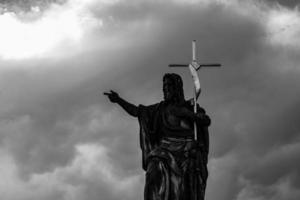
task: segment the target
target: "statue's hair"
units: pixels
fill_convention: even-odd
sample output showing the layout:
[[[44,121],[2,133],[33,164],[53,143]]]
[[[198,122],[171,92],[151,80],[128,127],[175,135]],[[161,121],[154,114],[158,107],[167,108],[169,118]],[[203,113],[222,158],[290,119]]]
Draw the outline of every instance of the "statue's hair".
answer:
[[[184,100],[184,99],[183,82],[181,76],[175,73],[166,73],[163,77],[163,81],[167,79],[171,80],[172,84],[174,85],[175,91],[174,90],[175,94],[175,98],[174,96],[176,102],[182,102],[180,101]]]

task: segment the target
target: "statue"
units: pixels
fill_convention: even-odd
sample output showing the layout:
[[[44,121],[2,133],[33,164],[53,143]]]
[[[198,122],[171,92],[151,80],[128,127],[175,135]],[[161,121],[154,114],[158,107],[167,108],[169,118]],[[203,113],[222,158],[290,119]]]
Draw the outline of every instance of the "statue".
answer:
[[[177,74],[165,74],[163,78],[163,88],[164,100],[158,103],[147,106],[142,105],[136,106],[122,99],[115,91],[105,92],[111,102],[119,104],[127,113],[134,117],[137,117],[140,125],[140,144],[142,151],[142,166],[146,173],[146,177],[144,193],[144,200],[204,200],[204,197],[208,173],[207,168],[207,158],[209,150],[209,142],[208,127],[211,121],[204,109],[197,105],[197,114],[193,113],[194,100],[186,101],[184,97],[182,78]],[[194,138],[194,133],[193,124],[197,123],[197,142]]]

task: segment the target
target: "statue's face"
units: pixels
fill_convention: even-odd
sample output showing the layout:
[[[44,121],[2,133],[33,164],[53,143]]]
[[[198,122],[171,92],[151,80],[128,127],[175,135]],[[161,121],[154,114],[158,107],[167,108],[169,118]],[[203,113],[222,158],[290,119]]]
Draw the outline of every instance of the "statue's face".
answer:
[[[165,101],[169,101],[173,99],[171,98],[173,98],[175,93],[175,89],[174,85],[170,79],[166,78],[167,79],[164,79],[163,83],[163,87],[164,99]]]

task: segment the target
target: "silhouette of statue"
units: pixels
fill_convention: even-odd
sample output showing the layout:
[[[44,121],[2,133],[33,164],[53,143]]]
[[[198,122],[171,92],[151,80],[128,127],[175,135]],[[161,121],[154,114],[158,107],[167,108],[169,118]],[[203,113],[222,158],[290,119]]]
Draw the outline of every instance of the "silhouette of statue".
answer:
[[[209,142],[208,127],[210,124],[210,119],[205,113],[204,109],[197,105],[197,115],[193,111],[193,101],[186,101],[184,97],[182,78],[177,74],[171,74],[165,74],[163,78],[163,88],[164,100],[159,103],[147,106],[142,105],[136,106],[124,100],[115,92],[111,90],[109,93],[105,93],[112,103],[117,103],[132,116],[137,117],[140,125],[140,144],[142,151],[142,164],[143,168],[146,172],[146,181],[144,191],[144,200],[203,200],[205,192],[207,176],[208,176],[207,167],[207,159],[209,148]],[[193,123],[197,122],[197,133],[198,140],[194,142],[194,136]]]

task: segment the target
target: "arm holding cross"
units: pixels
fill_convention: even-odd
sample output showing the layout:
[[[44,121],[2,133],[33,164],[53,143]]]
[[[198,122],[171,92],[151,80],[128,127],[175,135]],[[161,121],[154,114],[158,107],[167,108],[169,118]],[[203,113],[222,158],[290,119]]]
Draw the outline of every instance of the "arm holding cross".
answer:
[[[187,118],[192,121],[195,121],[201,125],[206,127],[210,126],[211,122],[211,121],[210,117],[206,114],[205,110],[198,105],[197,108],[197,113],[195,113],[187,108],[185,107],[175,107],[175,106],[170,108],[170,113],[180,118]]]
[[[201,92],[200,80],[199,79],[197,72],[200,68],[205,67],[219,67],[222,65],[218,63],[201,64],[197,62],[196,55],[196,42],[197,41],[193,40],[192,45],[192,62],[189,64],[170,64],[169,67],[188,67],[191,73],[193,79],[194,85],[195,93],[193,101],[196,102]],[[195,119],[194,124],[194,134],[195,138],[193,139],[197,140],[197,124]],[[197,103],[194,103],[194,114],[197,115],[198,115]],[[209,122],[207,123],[210,124],[210,119],[205,121]]]

